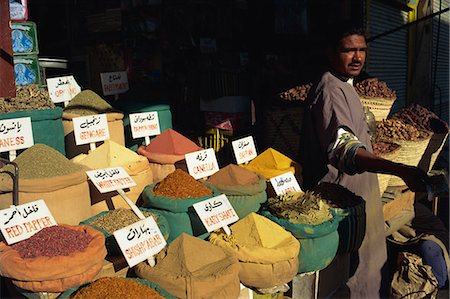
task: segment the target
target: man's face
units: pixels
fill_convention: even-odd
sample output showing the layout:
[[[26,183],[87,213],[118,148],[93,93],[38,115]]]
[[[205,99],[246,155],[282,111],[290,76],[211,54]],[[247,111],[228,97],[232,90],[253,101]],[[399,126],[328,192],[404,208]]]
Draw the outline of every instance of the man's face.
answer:
[[[331,66],[337,71],[342,74],[352,78],[360,74],[365,61],[367,45],[366,44],[365,37],[360,35],[351,35],[345,37],[340,40],[339,46],[336,51],[332,53],[330,58],[331,62]]]

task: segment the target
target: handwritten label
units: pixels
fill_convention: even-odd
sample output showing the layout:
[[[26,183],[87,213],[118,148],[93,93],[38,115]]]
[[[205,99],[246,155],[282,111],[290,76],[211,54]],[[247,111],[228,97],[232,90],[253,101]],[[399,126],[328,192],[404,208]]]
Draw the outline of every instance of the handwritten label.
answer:
[[[46,79],[50,98],[54,103],[67,102],[71,100],[74,97],[80,92],[81,92],[81,88],[78,84],[73,76],[64,76],[62,77],[50,78]]]
[[[151,217],[146,218],[114,232],[114,236],[130,268],[156,254],[166,246],[166,242],[155,220]]]
[[[39,200],[16,206],[6,209],[0,210],[0,229],[5,239],[9,245],[27,239],[44,228],[56,225],[57,224],[50,212],[43,199]]]
[[[74,132],[76,145],[81,145],[85,144],[94,143],[100,141],[109,140],[109,132],[107,118],[106,114],[100,114],[96,115],[85,116],[73,118]]]
[[[133,139],[149,136],[153,136],[161,134],[159,123],[158,112],[145,112],[143,113],[129,114],[130,123],[132,134]]]
[[[31,147],[34,143],[33,135],[32,130],[31,117],[23,117],[25,118],[6,119],[0,121],[0,152],[12,151],[13,150],[23,149]]]
[[[295,192],[302,191],[299,185],[297,180],[292,172],[288,172],[283,174],[275,177],[271,178],[270,181],[277,195],[280,195],[289,192]]]
[[[99,192],[104,193],[121,189],[129,188],[137,185],[134,181],[122,167],[112,167],[108,168],[86,171],[88,176],[99,191]]]
[[[104,96],[109,95],[113,95],[123,93],[129,90],[129,86],[127,77],[127,73],[124,71],[120,71],[122,72],[114,72],[100,73],[102,88]]]
[[[210,149],[202,150],[186,154],[185,157],[186,162],[189,174],[196,179],[204,178],[213,174],[219,170],[217,159],[214,151],[211,147]]]
[[[248,137],[243,138],[233,141],[232,144],[233,149],[237,163],[237,164],[241,164],[250,161],[256,157],[257,156],[257,152],[255,147],[254,140],[252,136],[248,136]]]
[[[235,222],[240,219],[230,203],[226,195],[222,194],[220,195],[201,202],[194,204],[193,207],[204,225],[208,232],[210,232],[216,229],[226,226],[231,223]]]

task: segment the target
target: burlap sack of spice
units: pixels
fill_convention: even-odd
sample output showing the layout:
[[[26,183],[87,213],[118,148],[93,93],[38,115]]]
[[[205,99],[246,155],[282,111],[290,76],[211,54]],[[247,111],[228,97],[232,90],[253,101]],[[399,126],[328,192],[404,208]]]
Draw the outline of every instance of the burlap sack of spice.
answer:
[[[209,235],[192,207],[193,204],[200,202],[212,197],[220,195],[220,192],[212,185],[205,183],[201,183],[197,181],[187,173],[179,169],[169,175],[161,182],[152,184],[145,187],[142,193],[143,202],[142,206],[151,210],[155,210],[165,217],[169,223],[170,229],[169,243],[178,237],[182,233],[201,237],[205,237]],[[155,189],[159,184],[168,192],[174,192],[170,195],[162,196],[155,193]],[[197,196],[197,190],[203,192],[208,189],[208,195]],[[183,197],[173,197],[179,194],[185,194],[183,190],[192,195]]]
[[[175,170],[175,163],[185,159],[185,154],[201,150],[203,149],[186,137],[172,129],[167,129],[151,141],[149,145],[145,146],[141,146],[137,149],[137,153],[145,157],[149,160],[153,173],[154,179],[156,182],[160,181]]]
[[[265,177],[261,175],[248,170],[233,164],[228,165],[209,177],[206,182],[215,186],[221,193],[225,194],[239,217],[241,219],[253,212],[257,212],[260,208],[261,204],[267,201],[267,197],[266,188],[267,186]]]
[[[125,193],[135,204],[145,186],[153,183],[153,179],[152,170],[147,159],[130,150],[125,147],[108,139],[105,143],[87,154],[81,154],[71,159],[74,163],[82,165],[92,170],[120,166],[129,174],[136,184],[136,186],[130,188]],[[92,215],[115,208],[130,208],[125,201],[117,192],[100,193],[93,184],[89,181]]]
[[[0,275],[11,278],[13,283],[19,287],[28,290],[36,292],[62,292],[71,287],[93,280],[103,266],[103,260],[106,255],[105,239],[102,233],[88,226],[73,226],[65,225],[69,228],[80,231],[85,231],[93,237],[86,250],[75,252],[67,256],[48,257],[44,256],[33,258],[21,258],[18,252],[2,242],[0,242]]]
[[[23,204],[39,199],[43,199],[57,222],[73,225],[77,224],[82,220],[91,216],[89,188],[84,167],[77,165],[70,161],[57,151],[43,144],[35,144],[20,154],[15,160],[19,167],[19,200],[18,204]],[[0,177],[0,209],[8,208],[12,203],[13,182],[10,176],[3,174]],[[1,169],[11,171],[11,166],[9,165]]]
[[[222,298],[227,299],[238,298],[240,293],[239,268],[237,259],[233,256],[228,254],[221,248],[201,239],[190,236],[186,234],[182,234],[167,247],[160,252],[156,257],[156,266],[150,267],[145,261],[135,266],[135,273],[140,277],[150,281],[154,282],[173,295],[178,298]]]
[[[263,216],[252,213],[231,226],[232,235],[229,236],[220,231],[213,232],[208,240],[213,244],[217,245],[236,257],[239,261],[239,277],[241,282],[246,286],[258,288],[270,288],[287,283],[292,280],[297,273],[298,265],[298,256],[300,248],[300,244],[294,236],[279,225]]]
[[[295,162],[291,159],[279,152],[271,148],[269,148],[247,164],[248,165],[242,164],[240,166],[250,171],[258,173],[262,175],[267,179],[280,175],[289,171],[295,174],[295,168],[294,166]]]

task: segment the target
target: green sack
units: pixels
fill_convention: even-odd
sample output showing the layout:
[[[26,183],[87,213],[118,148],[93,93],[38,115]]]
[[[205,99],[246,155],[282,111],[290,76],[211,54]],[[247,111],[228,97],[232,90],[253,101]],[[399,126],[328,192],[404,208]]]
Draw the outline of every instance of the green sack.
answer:
[[[121,255],[122,253],[118,244],[113,234],[111,234],[105,230],[100,227],[93,225],[92,222],[98,218],[104,216],[112,211],[103,211],[87,219],[80,222],[80,225],[87,225],[103,233],[105,237],[105,245],[107,249],[108,254],[113,255]],[[170,227],[168,222],[166,218],[162,214],[157,211],[143,208],[138,208],[143,212],[149,212],[156,215],[158,217],[155,220],[164,238],[168,241],[170,234]]]
[[[3,120],[17,118],[30,117],[31,119],[34,144],[44,144],[58,151],[65,156],[65,151],[64,130],[62,122],[62,116],[63,110],[59,107],[51,109],[37,110],[28,110],[11,112],[4,114],[0,114],[0,120]]]
[[[229,201],[235,211],[239,217],[240,220],[253,212],[257,213],[260,209],[262,204],[267,201],[267,193],[264,191],[253,195],[249,195],[245,196],[245,195],[240,196],[236,195],[230,195],[226,194]]]
[[[141,284],[145,285],[159,292],[164,298],[169,299],[176,299],[176,297],[171,295],[171,294],[162,288],[157,284],[153,282],[146,280],[138,278],[125,278],[128,279],[135,280]],[[86,283],[72,288],[70,288],[63,293],[58,296],[58,299],[68,299],[79,289],[90,284],[91,283]]]
[[[299,262],[298,273],[316,272],[323,269],[329,265],[335,257],[339,243],[339,235],[337,230],[339,223],[342,218],[331,211],[333,218],[326,222],[316,225],[291,223],[286,219],[274,216],[267,208],[263,208],[261,214],[280,225],[293,234],[300,242],[300,250],[298,258]]]

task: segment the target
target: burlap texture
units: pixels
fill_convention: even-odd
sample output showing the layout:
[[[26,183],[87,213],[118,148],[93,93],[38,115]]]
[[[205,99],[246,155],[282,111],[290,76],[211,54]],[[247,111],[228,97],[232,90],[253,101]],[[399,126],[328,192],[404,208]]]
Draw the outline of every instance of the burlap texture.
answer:
[[[162,181],[165,177],[176,170],[176,168],[174,164],[164,164],[152,162],[150,162],[149,165],[152,170],[153,180],[153,182],[158,182]]]
[[[43,199],[57,222],[73,225],[77,225],[82,220],[91,216],[89,188],[87,180],[87,176],[84,170],[66,175],[57,177],[30,179],[19,179],[19,204],[31,202],[39,199]],[[0,195],[0,209],[8,208],[12,203],[12,180],[7,176],[0,178],[0,192],[5,192]]]
[[[11,278],[18,287],[34,291],[57,292],[61,292],[76,285],[92,280],[102,268],[103,260],[106,255],[105,239],[102,233],[88,226],[77,226],[63,225],[75,230],[88,232],[93,238],[86,250],[72,253],[68,256],[44,257],[46,256],[26,259],[21,258],[18,252],[11,247],[0,241],[0,275]]]

